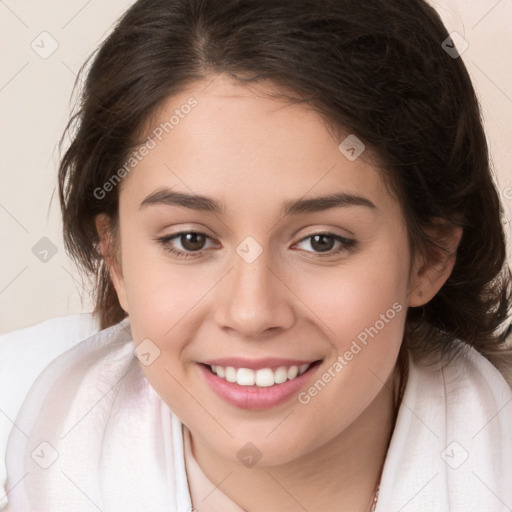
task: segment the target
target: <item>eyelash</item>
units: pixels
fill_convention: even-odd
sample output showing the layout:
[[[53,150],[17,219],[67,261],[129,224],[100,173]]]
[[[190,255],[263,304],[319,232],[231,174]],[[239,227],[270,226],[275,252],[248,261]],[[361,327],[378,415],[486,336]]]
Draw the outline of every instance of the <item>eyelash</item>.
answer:
[[[200,231],[183,231],[172,235],[161,237],[157,237],[156,240],[158,242],[163,246],[164,250],[180,258],[187,259],[201,257],[206,251],[183,251],[176,249],[169,244],[172,240],[178,238],[183,235],[190,234],[194,234],[201,235],[209,239],[211,238],[207,234]],[[334,251],[329,251],[322,253],[311,251],[306,251],[306,252],[315,254],[318,258],[333,256],[345,252],[351,252],[356,248],[357,242],[352,239],[348,239],[339,235],[327,232],[319,232],[307,236],[301,239],[298,243],[305,241],[316,236],[324,235],[332,238],[341,244],[341,247]]]

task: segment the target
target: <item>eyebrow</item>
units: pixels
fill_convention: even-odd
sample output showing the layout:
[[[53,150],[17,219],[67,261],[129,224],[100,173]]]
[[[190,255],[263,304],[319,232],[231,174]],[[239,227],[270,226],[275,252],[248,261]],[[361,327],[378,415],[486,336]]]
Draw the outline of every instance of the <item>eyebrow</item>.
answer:
[[[333,194],[305,199],[289,200],[284,203],[284,215],[296,215],[306,213],[313,213],[341,207],[358,206],[366,207],[373,210],[378,210],[375,204],[365,197],[349,193],[341,192]],[[139,209],[152,205],[162,205],[179,206],[200,211],[222,214],[225,212],[225,205],[222,203],[206,196],[177,192],[167,188],[160,188],[149,195],[141,202]]]

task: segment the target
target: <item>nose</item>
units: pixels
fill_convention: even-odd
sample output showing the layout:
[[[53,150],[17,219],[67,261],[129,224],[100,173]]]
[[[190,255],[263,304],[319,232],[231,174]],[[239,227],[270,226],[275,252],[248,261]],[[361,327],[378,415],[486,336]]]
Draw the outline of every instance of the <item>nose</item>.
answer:
[[[222,329],[235,332],[242,337],[252,339],[261,338],[290,328],[295,321],[295,315],[292,300],[293,295],[275,270],[269,266],[269,260],[264,253],[250,264],[235,254],[234,266],[223,281],[216,298],[215,322]]]

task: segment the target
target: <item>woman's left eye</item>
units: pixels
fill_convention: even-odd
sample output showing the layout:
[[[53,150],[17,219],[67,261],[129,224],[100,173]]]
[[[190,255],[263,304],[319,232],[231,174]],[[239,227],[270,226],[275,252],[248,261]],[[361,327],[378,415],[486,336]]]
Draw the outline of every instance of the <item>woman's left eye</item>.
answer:
[[[317,233],[319,234],[310,235],[304,238],[295,245],[304,244],[310,248],[302,248],[308,252],[315,253],[319,255],[323,255],[322,253],[329,255],[337,254],[344,251],[347,251],[354,248],[356,243],[354,240],[330,233]]]
[[[182,232],[172,235],[157,238],[156,240],[163,246],[165,250],[181,258],[187,258],[200,256],[203,252],[216,246],[211,237],[201,232],[192,231],[188,232]],[[299,241],[295,246],[303,245],[302,249],[307,252],[315,254],[319,256],[330,256],[353,249],[356,244],[355,240],[348,239],[341,236],[330,233],[317,233],[319,234],[310,235]]]

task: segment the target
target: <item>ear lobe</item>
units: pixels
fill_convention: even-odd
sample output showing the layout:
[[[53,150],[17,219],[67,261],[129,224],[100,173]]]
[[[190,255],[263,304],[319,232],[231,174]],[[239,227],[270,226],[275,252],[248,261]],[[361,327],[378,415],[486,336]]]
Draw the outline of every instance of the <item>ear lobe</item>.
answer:
[[[437,249],[428,257],[420,257],[413,265],[411,275],[409,288],[408,305],[411,307],[421,306],[427,303],[437,294],[451,274],[456,261],[456,257],[457,249],[463,233],[462,228],[458,227],[453,227],[447,236],[443,236],[442,245],[445,250]]]
[[[110,278],[116,291],[120,305],[125,312],[129,314],[126,297],[126,290],[121,265],[120,254],[117,254],[115,240],[113,239],[114,235],[112,228],[112,222],[110,218],[107,214],[102,213],[96,216],[95,221],[96,228],[100,239],[100,250],[102,254],[109,271]]]

